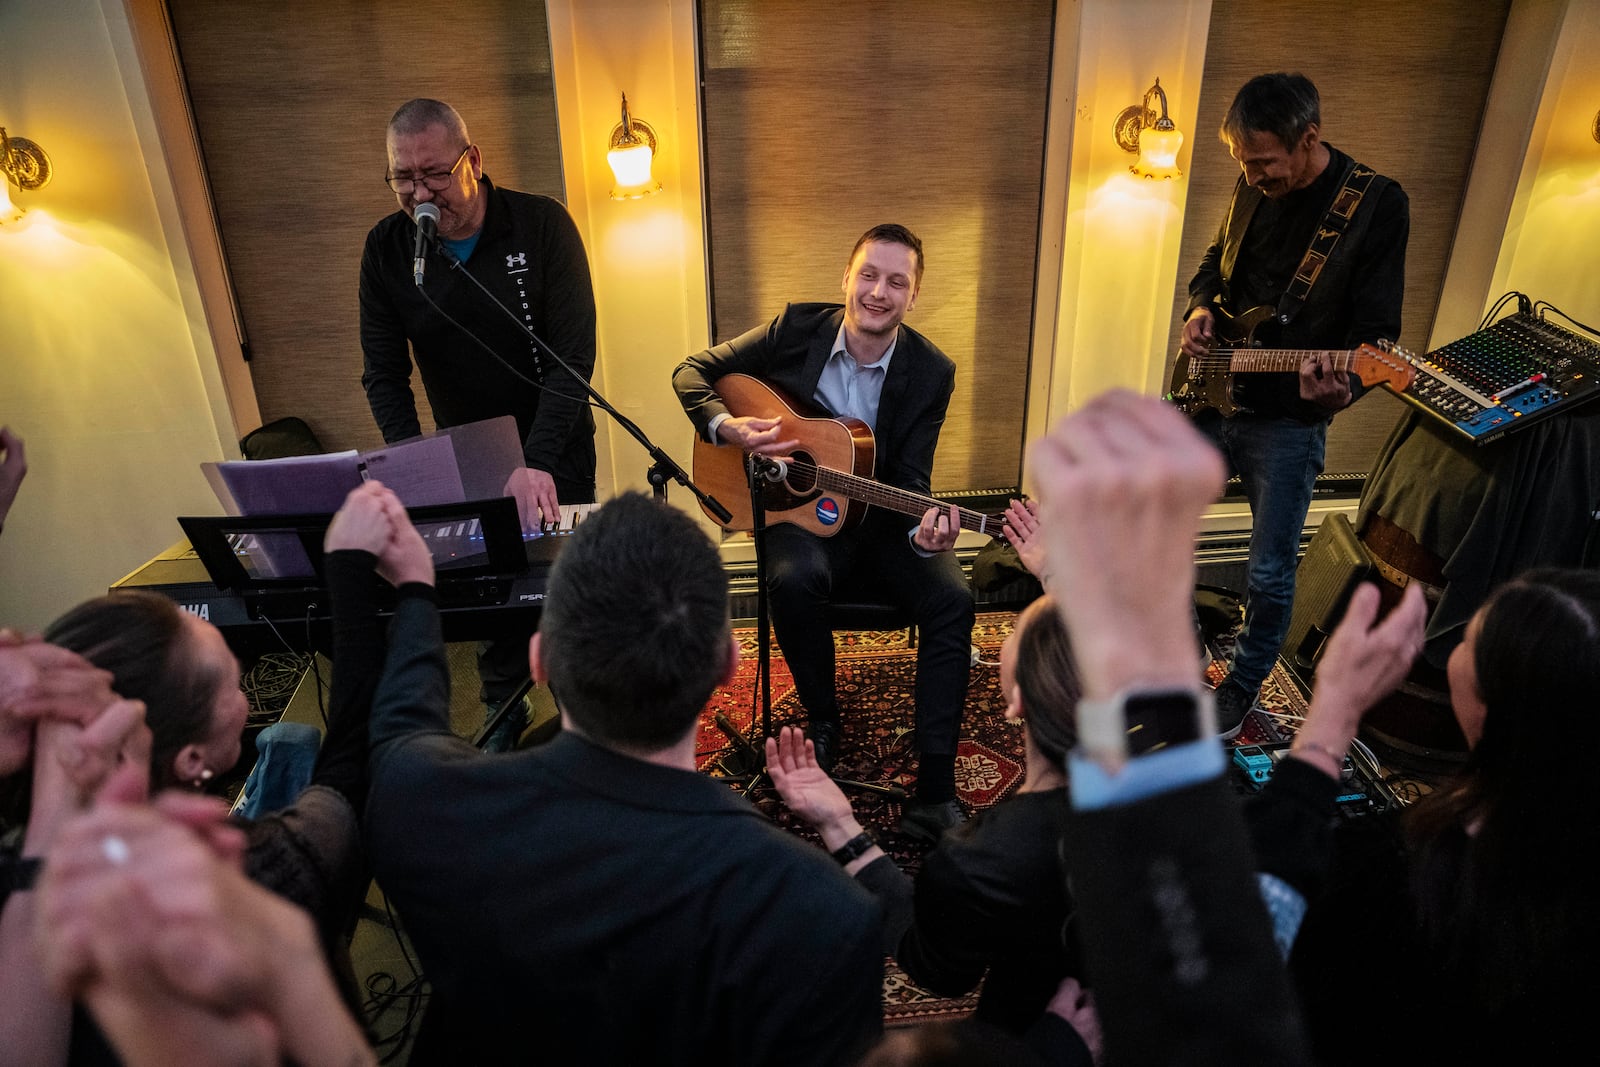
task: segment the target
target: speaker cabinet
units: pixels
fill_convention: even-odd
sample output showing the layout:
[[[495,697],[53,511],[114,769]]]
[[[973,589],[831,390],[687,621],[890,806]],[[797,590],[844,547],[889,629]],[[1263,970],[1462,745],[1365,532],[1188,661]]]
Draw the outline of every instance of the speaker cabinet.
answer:
[[[1352,592],[1359,583],[1373,577],[1376,569],[1345,514],[1334,513],[1325,517],[1307,548],[1297,569],[1296,592],[1287,636],[1280,656],[1303,688],[1309,688],[1327,640],[1342,617]]]

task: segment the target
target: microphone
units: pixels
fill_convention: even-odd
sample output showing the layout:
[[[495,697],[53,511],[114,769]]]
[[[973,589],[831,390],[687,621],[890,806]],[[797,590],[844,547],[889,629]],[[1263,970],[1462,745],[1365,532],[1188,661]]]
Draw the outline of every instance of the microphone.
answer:
[[[783,482],[787,478],[788,470],[788,460],[764,455],[758,453],[752,455],[756,472],[760,476],[773,483]]]
[[[440,211],[434,203],[428,202],[416,206],[413,216],[417,229],[414,247],[413,273],[415,285],[420,288],[423,284],[425,269],[425,258],[428,246],[436,237]]]

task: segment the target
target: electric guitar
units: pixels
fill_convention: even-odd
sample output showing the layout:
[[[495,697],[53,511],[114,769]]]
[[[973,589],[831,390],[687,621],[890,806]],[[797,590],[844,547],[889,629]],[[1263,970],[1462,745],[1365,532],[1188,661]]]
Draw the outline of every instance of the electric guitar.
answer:
[[[762,506],[768,523],[793,523],[825,538],[858,524],[869,504],[920,519],[929,508],[950,509],[946,502],[873,480],[875,445],[871,429],[859,419],[829,417],[756,378],[738,373],[722,376],[713,386],[733,416],[783,419],[784,435],[800,441],[789,456],[767,462],[768,473],[758,474]],[[693,478],[704,490],[718,498],[734,516],[723,527],[744,532],[755,527],[745,452],[731,445],[713,445],[697,435],[693,456]],[[959,508],[961,528],[998,536],[1004,518]]]
[[[1232,396],[1236,374],[1298,372],[1305,357],[1315,354],[1329,357],[1334,369],[1350,372],[1369,387],[1386,383],[1396,393],[1403,392],[1414,380],[1413,354],[1387,341],[1361,345],[1352,351],[1261,348],[1257,328],[1276,320],[1273,307],[1262,305],[1234,316],[1220,309],[1215,311],[1214,330],[1219,343],[1203,356],[1191,357],[1179,350],[1166,399],[1191,415],[1214,407],[1226,417],[1242,409]]]

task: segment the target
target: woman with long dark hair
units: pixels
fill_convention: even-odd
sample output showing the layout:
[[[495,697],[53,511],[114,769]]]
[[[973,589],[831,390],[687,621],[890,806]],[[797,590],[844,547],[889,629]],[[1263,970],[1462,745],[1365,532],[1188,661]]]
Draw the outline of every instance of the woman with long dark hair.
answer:
[[[1448,663],[1451,705],[1471,751],[1459,772],[1400,816],[1355,819],[1325,834],[1335,782],[1328,773],[1307,778],[1287,760],[1261,798],[1268,811],[1256,833],[1265,871],[1282,873],[1306,895],[1308,907],[1289,958],[1316,1053],[1327,1064],[1367,1060],[1378,1051],[1373,1034],[1382,1029],[1381,1056],[1395,1062],[1563,1061],[1589,1045],[1588,1016],[1600,990],[1594,958],[1600,946],[1600,922],[1589,865],[1600,850],[1600,795],[1592,778],[1592,756],[1600,745],[1600,572],[1538,569],[1498,588],[1473,617]],[[1319,666],[1318,693],[1359,669],[1359,662],[1327,663]],[[1330,862],[1303,864],[1308,849]],[[1299,825],[1283,820],[1285,811],[1299,811]],[[1318,717],[1316,699],[1307,729]]]
[[[303,908],[314,920],[325,951],[346,983],[345,996],[352,1010],[358,1006],[343,940],[370,877],[360,845],[360,824],[367,792],[366,753],[368,712],[386,649],[376,596],[375,570],[399,588],[398,596],[422,595],[411,571],[425,564],[431,579],[431,559],[397,498],[378,483],[372,481],[352,492],[330,525],[325,541],[325,571],[333,617],[333,676],[328,728],[311,781],[290,808],[255,821],[238,820],[246,840],[245,871],[251,879]],[[46,639],[111,674],[111,687],[122,697],[143,702],[150,735],[150,788],[202,789],[237,763],[248,707],[240,686],[240,667],[217,628],[153,594],[118,592],[80,604],[47,628]],[[36,768],[32,799],[34,816],[48,810],[50,820],[62,823],[82,805],[80,797],[64,797]],[[73,1022],[71,1062],[102,1062],[110,1053],[81,1014]],[[29,836],[48,843],[51,830],[30,817]],[[41,747],[36,764],[50,757]]]

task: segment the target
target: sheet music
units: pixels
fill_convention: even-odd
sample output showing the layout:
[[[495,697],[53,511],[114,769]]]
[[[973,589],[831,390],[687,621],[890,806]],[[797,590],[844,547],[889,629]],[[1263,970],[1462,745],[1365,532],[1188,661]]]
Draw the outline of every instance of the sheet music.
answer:
[[[462,475],[451,439],[442,435],[415,439],[360,454],[365,477],[380,482],[395,493],[408,508],[460,502],[465,500]]]

